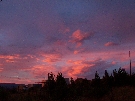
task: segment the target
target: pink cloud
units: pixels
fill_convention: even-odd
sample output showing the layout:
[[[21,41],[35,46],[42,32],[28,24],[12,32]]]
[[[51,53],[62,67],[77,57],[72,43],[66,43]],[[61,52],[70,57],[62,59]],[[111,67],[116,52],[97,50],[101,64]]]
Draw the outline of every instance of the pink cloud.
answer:
[[[82,45],[83,41],[86,40],[90,39],[90,38],[93,34],[94,33],[82,32],[82,31],[78,29],[79,30],[77,30],[73,33],[71,37],[72,39],[71,38],[70,42],[76,43],[78,47]]]
[[[0,72],[4,71],[3,70],[3,68],[0,68]]]
[[[74,54],[78,54],[80,52],[76,50],[75,49]]]
[[[117,63],[114,61],[112,61],[112,64],[115,65]]]
[[[34,65],[36,66],[32,67],[31,71],[35,74],[41,75],[39,74],[46,73],[47,74],[49,72],[54,72],[56,70],[53,66],[41,65]]]
[[[112,42],[108,42],[104,44],[106,45],[104,46],[114,46],[119,44]]]
[[[19,54],[14,54],[16,55],[0,55],[0,58],[7,59],[19,59],[20,54],[19,56]]]
[[[69,28],[65,28],[64,25],[60,28],[62,29],[59,29],[59,32],[63,34],[65,34],[71,31],[70,30]]]
[[[60,61],[62,57],[60,54],[44,54],[43,57],[46,58],[42,61],[45,62],[50,63]]]
[[[83,47],[82,49],[76,50],[74,50],[74,54],[78,54],[83,52],[85,49]]]
[[[97,70],[101,77],[104,75],[104,70],[109,70],[107,69],[112,68],[112,71],[115,65],[118,69],[119,67],[117,61],[113,61],[106,59],[108,60],[105,60],[101,58],[95,58],[97,59],[90,60],[84,59],[86,60],[71,60],[71,59],[67,61],[67,64],[70,66],[64,67],[62,68],[62,72],[65,72],[63,73],[69,76],[67,77],[71,77],[75,78],[79,77],[91,79],[94,78],[94,74]]]
[[[21,59],[20,55],[19,54],[16,54],[12,55],[0,55],[0,59],[1,61],[5,61],[7,63],[12,63],[16,62],[20,59]]]
[[[73,65],[66,68],[65,69],[64,67],[62,71],[66,73],[68,73],[66,74],[70,77],[74,77],[75,78],[80,75],[82,75],[82,77],[84,77],[84,73],[85,69],[86,71],[91,68],[95,68],[94,67],[96,64],[97,63],[101,60],[85,61],[87,60],[75,60],[77,61],[73,60],[69,60],[66,62]]]
[[[58,40],[53,44],[60,46],[66,45],[66,43],[60,40]]]
[[[10,63],[20,63],[22,61],[27,61],[34,60],[38,60],[38,58],[36,56],[32,55],[29,54],[24,56],[25,55],[14,54],[12,55],[0,55],[0,61],[6,62],[7,64]],[[4,65],[4,64],[3,63],[3,65]]]
[[[39,78],[39,81],[43,79],[44,75],[45,76],[47,77],[47,73],[50,72],[56,73],[56,75],[58,71],[62,72],[64,76],[69,77],[74,77],[74,78],[78,77],[82,77],[93,78],[96,70],[100,72],[99,73],[103,74],[104,70],[110,68],[111,66],[115,66],[117,67],[120,63],[120,65],[124,67],[124,65],[121,65],[128,61],[129,59],[127,50],[123,51],[121,50],[117,50],[119,51],[113,51],[105,52],[107,51],[101,52],[88,52],[78,53],[75,55],[69,55],[64,57],[60,54],[55,52],[53,53],[40,53],[37,55],[23,55],[25,56],[19,55],[17,58],[17,55],[7,56],[9,55],[1,55],[0,60],[13,60],[17,61],[14,63],[6,62],[1,62],[1,67],[3,68],[5,68],[0,70],[3,74],[3,75],[9,73],[10,75],[14,75],[14,71],[17,72],[20,79],[16,78],[17,79],[13,78],[15,82],[23,82],[26,80],[24,79],[26,74],[29,74],[30,76],[29,81],[30,79],[32,83],[34,81],[33,78]],[[133,59],[135,55],[135,53],[132,49],[131,51],[131,58]],[[3,78],[8,81],[12,81],[7,78],[7,77]],[[38,58],[38,63],[37,60],[37,56]],[[79,49],[76,51],[80,51]]]

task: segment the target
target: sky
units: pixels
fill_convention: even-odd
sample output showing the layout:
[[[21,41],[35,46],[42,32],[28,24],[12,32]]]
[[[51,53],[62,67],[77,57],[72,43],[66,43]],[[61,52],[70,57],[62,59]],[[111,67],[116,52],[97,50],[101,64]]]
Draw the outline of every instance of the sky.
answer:
[[[126,69],[129,74],[129,59],[131,59],[132,63],[132,72],[135,72],[135,0],[2,0],[0,3],[0,82],[25,83],[25,84],[34,83],[42,80],[47,78],[47,73],[53,72],[56,76],[58,72],[62,72],[64,77],[81,78],[93,79],[96,71],[98,72],[100,77],[104,76],[104,71],[107,70],[111,74],[113,70],[121,67]],[[131,53],[131,57],[129,58],[129,50]]]

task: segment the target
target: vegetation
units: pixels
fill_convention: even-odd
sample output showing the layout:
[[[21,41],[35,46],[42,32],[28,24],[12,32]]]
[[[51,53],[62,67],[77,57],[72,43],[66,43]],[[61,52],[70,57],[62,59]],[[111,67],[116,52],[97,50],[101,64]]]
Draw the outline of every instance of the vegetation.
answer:
[[[134,73],[130,76],[123,68],[119,68],[117,72],[116,68],[114,71],[113,69],[113,74],[109,75],[109,74],[106,69],[103,77],[102,80],[96,70],[94,79],[90,80],[79,78],[75,80],[74,81],[72,77],[69,84],[67,84],[62,74],[63,73],[58,73],[58,74],[55,79],[55,75],[51,72],[52,73],[48,73],[48,79],[44,87],[40,88],[32,88],[25,91],[19,92],[18,93],[15,89],[11,90],[0,87],[0,101],[123,101],[135,101],[135,95],[134,97],[135,91],[135,75]]]

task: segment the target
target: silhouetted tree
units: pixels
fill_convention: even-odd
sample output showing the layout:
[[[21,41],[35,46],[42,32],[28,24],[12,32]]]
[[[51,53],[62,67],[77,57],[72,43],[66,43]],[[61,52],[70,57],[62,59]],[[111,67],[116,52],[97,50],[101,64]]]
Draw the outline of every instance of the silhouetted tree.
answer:
[[[113,85],[113,78],[112,73],[110,77],[109,74],[106,69],[105,71],[102,82],[103,82],[104,85],[109,87]]]
[[[75,81],[75,86],[74,87],[76,96],[81,96],[86,95],[87,90],[88,90],[90,85],[89,81],[85,78],[86,79],[81,78],[77,78]]]
[[[67,84],[61,72],[59,73],[58,74],[56,78],[56,82],[55,93],[55,98],[61,100],[63,100],[67,95],[68,87],[67,89]]]
[[[76,85],[75,87],[75,82],[73,78],[71,76],[70,80],[70,84],[68,86],[68,96],[73,98],[75,94],[75,89]]]
[[[98,73],[97,72],[96,70],[95,76],[95,80],[99,80],[100,78]]]
[[[48,79],[45,84],[44,89],[46,94],[45,94],[48,98],[49,99],[53,98],[55,88],[56,84],[54,79],[55,75],[51,72],[52,73],[48,73]]]
[[[109,75],[106,69],[105,71],[105,78],[109,78]]]
[[[114,81],[115,85],[118,86],[127,85],[129,82],[128,83],[129,79],[128,81],[129,77],[128,73],[125,71],[126,70],[120,67],[117,73],[116,68],[114,71],[113,69]]]
[[[92,81],[92,86],[100,86],[100,78],[98,73],[97,72],[96,70],[95,77]]]
[[[71,85],[74,85],[75,83],[72,77],[71,77],[70,81]]]
[[[114,95],[113,89],[116,85],[117,87],[122,86],[128,85],[130,84],[135,85],[135,74],[131,74],[133,75],[129,77],[128,73],[123,68],[119,68],[117,72],[116,68],[114,71],[113,69],[113,75],[111,74],[110,76],[107,70],[105,70],[103,78],[101,79],[97,71],[96,70],[95,77],[92,81],[86,79],[80,78],[75,79],[77,80],[73,80],[73,78],[71,78],[70,83],[71,84],[67,85],[65,80],[61,72],[58,73],[55,80],[55,75],[51,72],[52,73],[48,73],[48,79],[45,85],[46,90],[44,91],[48,94],[45,95],[50,98],[46,99],[46,100],[59,101],[64,101],[69,98],[69,101],[73,101],[80,97],[91,97],[98,98],[102,97],[106,94],[110,94],[110,99],[113,100],[113,93]],[[129,81],[133,81],[131,82],[129,84]]]

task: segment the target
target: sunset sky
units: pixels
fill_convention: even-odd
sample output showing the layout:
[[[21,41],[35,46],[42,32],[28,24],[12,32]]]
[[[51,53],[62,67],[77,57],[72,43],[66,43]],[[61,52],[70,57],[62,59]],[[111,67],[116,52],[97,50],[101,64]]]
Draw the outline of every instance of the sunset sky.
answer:
[[[111,74],[114,69],[118,69],[120,67],[125,68],[129,73],[129,57],[128,52],[131,51],[132,68],[132,72],[135,72],[135,0],[3,0],[0,4],[0,82],[4,82],[25,83],[25,84],[37,82],[47,78],[47,73],[52,72],[55,74],[62,72],[64,77],[73,77],[74,79],[82,77],[85,78],[90,79],[94,78],[95,73],[97,70],[99,74],[102,78],[105,69]]]

